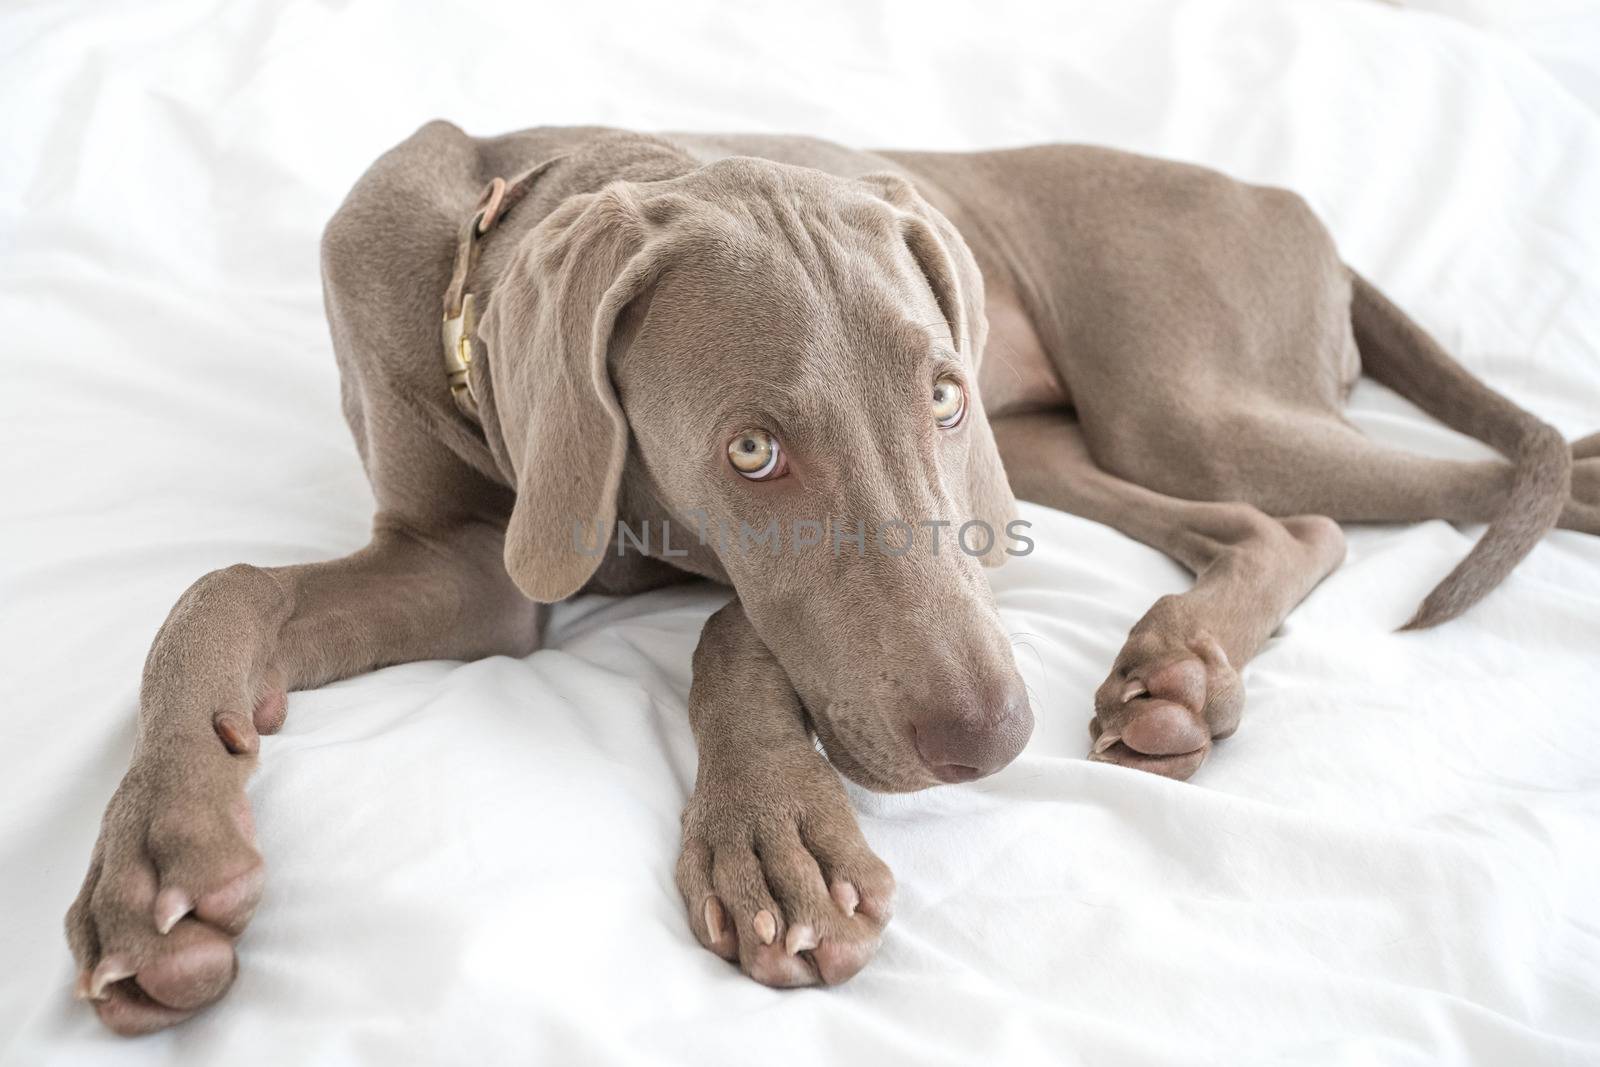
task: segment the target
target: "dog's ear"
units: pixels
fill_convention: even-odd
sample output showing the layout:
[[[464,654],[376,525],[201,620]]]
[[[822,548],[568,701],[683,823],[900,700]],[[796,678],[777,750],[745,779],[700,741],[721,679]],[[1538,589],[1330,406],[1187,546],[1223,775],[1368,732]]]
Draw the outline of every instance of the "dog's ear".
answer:
[[[506,568],[525,596],[551,604],[573,594],[594,574],[615,523],[617,493],[628,445],[628,427],[612,382],[609,359],[619,318],[658,278],[661,251],[628,186],[621,184],[567,199],[526,236],[501,278],[479,329],[487,348],[494,406],[516,482],[516,498],[506,533],[504,555]]]
[[[961,357],[967,368],[969,450],[967,460],[967,478],[971,518],[986,523],[994,535],[990,549],[980,558],[986,566],[997,566],[1005,561],[1006,527],[1016,517],[1016,506],[978,390],[978,376],[988,332],[982,275],[970,250],[954,226],[919,193],[909,179],[887,172],[866,175],[860,179],[898,210],[903,239],[929,285]]]

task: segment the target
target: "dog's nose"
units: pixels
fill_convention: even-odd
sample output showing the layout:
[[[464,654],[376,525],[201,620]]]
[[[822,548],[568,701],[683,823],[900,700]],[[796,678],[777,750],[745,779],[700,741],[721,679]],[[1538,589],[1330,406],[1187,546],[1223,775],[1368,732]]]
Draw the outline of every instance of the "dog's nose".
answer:
[[[1000,699],[980,705],[948,707],[919,714],[912,722],[917,752],[936,777],[949,783],[970,781],[998,771],[1007,765],[1021,752],[1032,733],[1033,716],[1025,695],[1018,686],[1016,691],[1008,690]]]

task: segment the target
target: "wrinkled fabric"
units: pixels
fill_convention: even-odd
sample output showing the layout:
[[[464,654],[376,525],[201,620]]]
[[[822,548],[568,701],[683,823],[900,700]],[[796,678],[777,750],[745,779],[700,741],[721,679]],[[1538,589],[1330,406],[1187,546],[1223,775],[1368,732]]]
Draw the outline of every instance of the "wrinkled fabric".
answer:
[[[523,660],[407,664],[296,696],[249,789],[270,881],[226,1000],[175,1031],[124,1042],[75,1002],[61,921],[131,747],[141,661],[166,611],[192,579],[238,560],[271,566],[343,555],[366,540],[372,502],[342,418],[316,274],[318,229],[373,157],[436,115],[483,134],[540,124],[808,132],[863,146],[971,148],[1051,140],[1092,141],[1185,159],[1298,190],[1322,213],[1345,253],[1476,372],[1572,437],[1600,429],[1600,120],[1571,78],[1487,22],[1354,0],[987,3],[958,10],[891,0],[814,5],[191,2],[130,4],[13,3],[0,12],[0,427],[0,1061],[8,1065],[547,1063],[1592,1063],[1600,1060],[1600,539],[1557,531],[1469,615],[1432,633],[1393,632],[1481,531],[1442,523],[1350,528],[1351,554],[1248,667],[1245,722],[1188,785],[1084,761],[1092,694],[1136,617],[1187,580],[1177,565],[1103,526],[1029,505],[1037,550],[992,575],[1039,723],[1025,755],[991,780],[907,796],[856,795],[866,836],[900,878],[899,908],[876,961],[844,989],[777,992],[757,986],[694,944],[672,881],[679,818],[696,763],[684,709],[697,630],[727,593],[697,585],[624,600],[588,597],[558,609],[547,649]],[[1350,417],[1378,440],[1447,457],[1487,454],[1377,386],[1360,384]],[[1552,56],[1600,55],[1595,19],[1573,18]]]

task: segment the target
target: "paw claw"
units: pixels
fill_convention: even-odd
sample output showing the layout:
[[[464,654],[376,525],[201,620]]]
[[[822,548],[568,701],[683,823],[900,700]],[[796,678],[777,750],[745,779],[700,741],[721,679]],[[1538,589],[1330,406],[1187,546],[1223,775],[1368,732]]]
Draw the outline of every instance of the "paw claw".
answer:
[[[1136,698],[1147,695],[1149,691],[1145,683],[1137,679],[1130,679],[1123,688],[1121,695],[1120,702],[1126,704]]]
[[[830,887],[830,895],[836,904],[846,916],[854,916],[860,903],[859,893],[849,881],[837,880]]]
[[[118,982],[134,976],[136,972],[132,966],[119,956],[113,956],[103,959],[95,968],[88,982],[88,999],[97,1001],[104,1000],[107,987]]]
[[[789,928],[785,941],[785,948],[788,954],[792,956],[815,949],[819,942],[815,931],[809,924],[800,924]]]
[[[703,919],[710,941],[714,944],[721,942],[726,934],[725,914],[721,904],[715,896],[706,896],[703,908]]]
[[[213,721],[213,729],[230,753],[237,755],[254,754],[259,751],[259,737],[252,724],[248,723],[242,714],[229,711],[224,711],[216,715]]]
[[[774,942],[777,932],[775,917],[768,911],[764,909],[757,912],[752,921],[754,932],[763,945],[770,945]]]
[[[168,888],[161,891],[156,898],[154,910],[154,920],[158,933],[166,936],[178,922],[193,909],[193,901],[185,891],[175,888]]]

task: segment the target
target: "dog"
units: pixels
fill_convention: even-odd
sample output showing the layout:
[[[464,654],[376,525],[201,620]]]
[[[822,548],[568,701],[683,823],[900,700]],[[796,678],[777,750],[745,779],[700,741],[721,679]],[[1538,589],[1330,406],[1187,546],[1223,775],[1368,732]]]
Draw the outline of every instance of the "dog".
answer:
[[[223,996],[264,881],[244,788],[261,741],[284,722],[286,693],[397,662],[532,653],[549,604],[588,590],[620,595],[698,576],[731,585],[734,598],[707,621],[694,657],[689,712],[700,755],[676,876],[695,938],[770,986],[842,983],[868,962],[891,915],[894,880],[857,828],[839,774],[873,790],[912,790],[989,775],[1014,759],[1032,732],[1032,711],[982,569],[1016,553],[1016,497],[1100,521],[1171,556],[1196,575],[1190,591],[1160,599],[1136,624],[1095,696],[1089,759],[1186,779],[1241,720],[1240,667],[1345,553],[1338,521],[1486,521],[1483,538],[1415,611],[1413,629],[1448,621],[1488,593],[1553,524],[1600,535],[1600,433],[1573,443],[1476,380],[1341,257],[1312,211],[1292,192],[1243,184],[1203,168],[1086,146],[1052,145],[975,153],[863,152],[804,137],[640,134],[601,128],[542,128],[484,140],[434,121],[380,158],[355,185],[322,236],[324,292],[346,415],[378,503],[370,545],[341,560],[277,568],[238,565],[203,576],[174,606],[144,667],[137,743],[66,921],[81,996],[115,1032],[143,1033],[178,1022]],[[1374,445],[1340,418],[1347,392],[1362,371],[1507,458],[1476,463],[1423,458]]]

